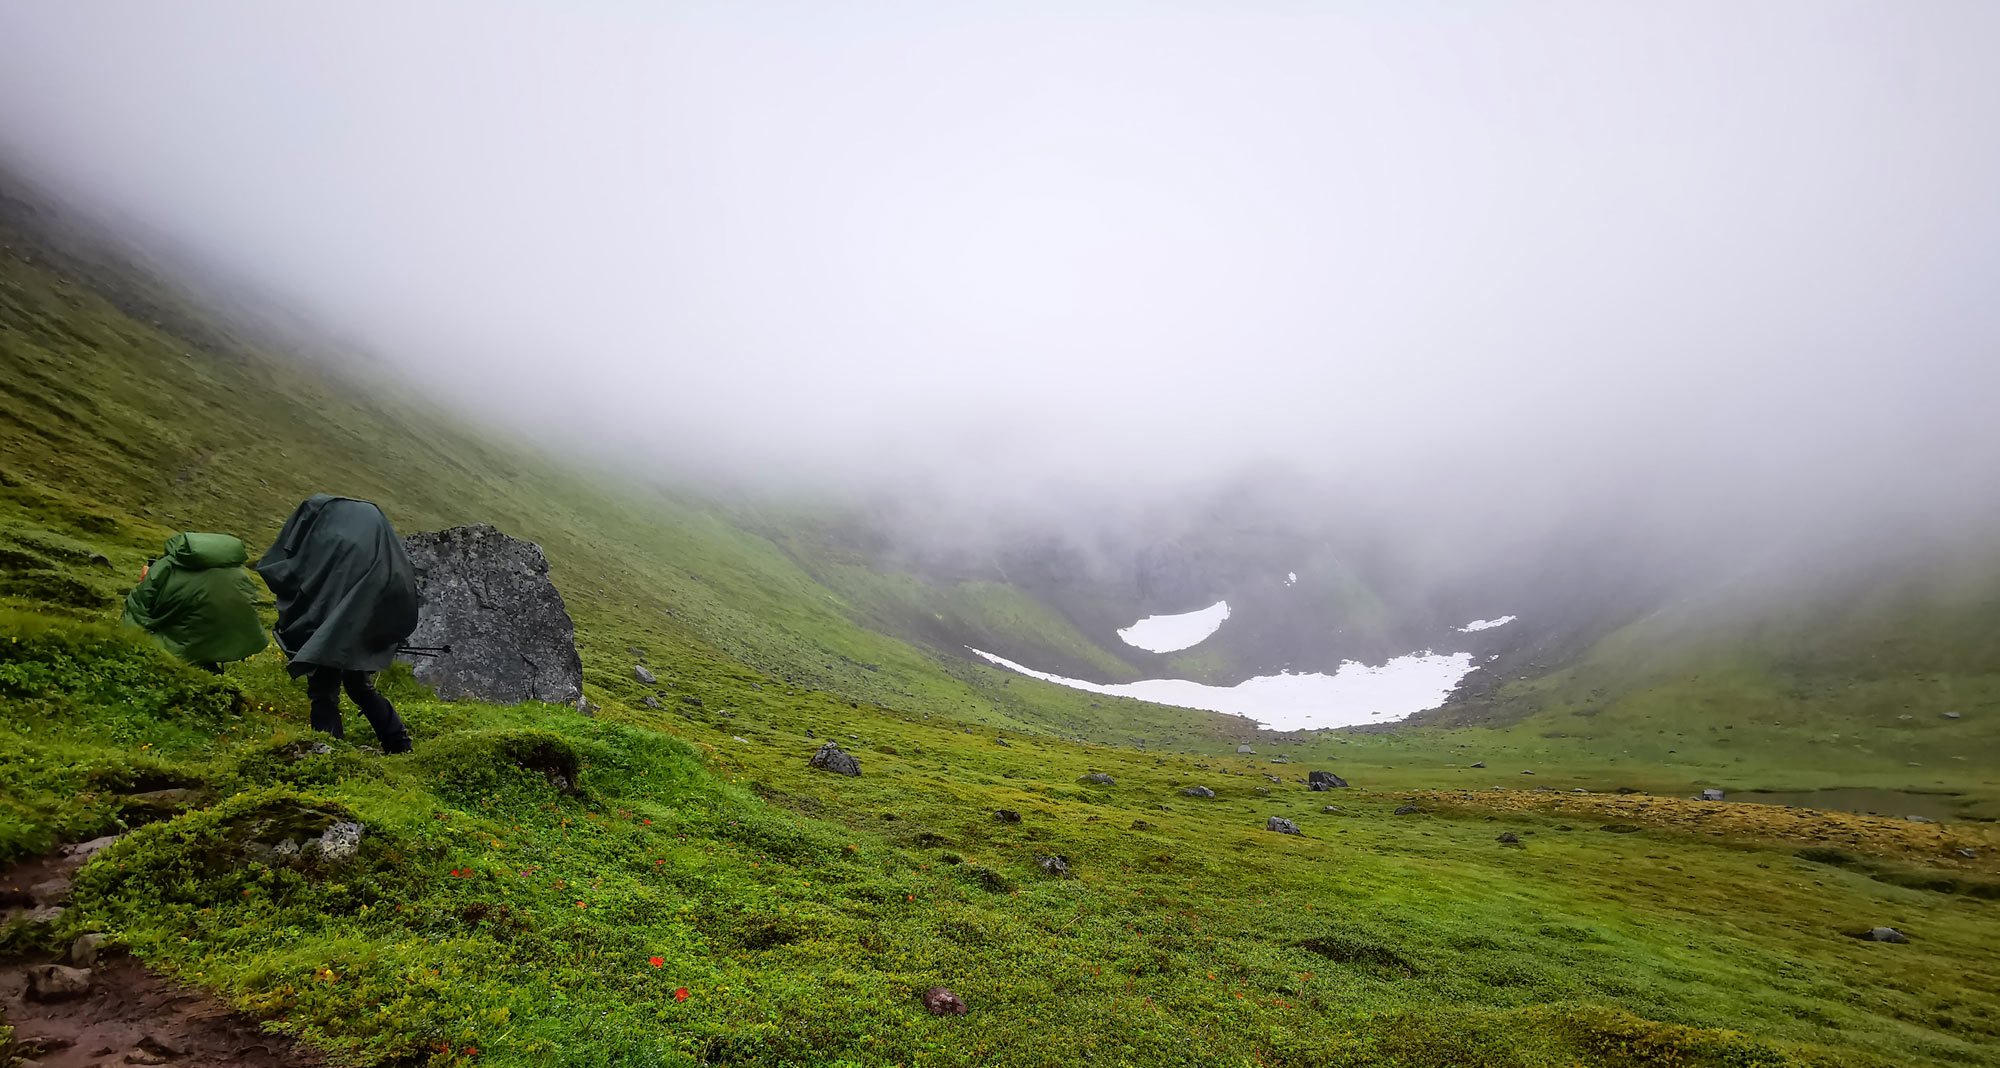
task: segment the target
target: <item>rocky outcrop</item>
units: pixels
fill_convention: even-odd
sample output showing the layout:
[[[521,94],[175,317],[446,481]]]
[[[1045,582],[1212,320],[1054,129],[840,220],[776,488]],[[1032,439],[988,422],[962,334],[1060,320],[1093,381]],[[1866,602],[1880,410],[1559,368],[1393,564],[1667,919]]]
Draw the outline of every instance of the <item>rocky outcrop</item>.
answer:
[[[416,677],[447,699],[469,698],[508,705],[530,700],[569,704],[581,700],[582,671],[572,623],[540,548],[481,524],[407,536],[403,542],[416,571],[420,602],[419,624],[406,645],[438,651],[435,655],[405,655]]]
[[[829,741],[819,748],[810,759],[810,766],[819,769],[847,776],[861,776],[861,771],[858,761],[853,755],[842,750],[837,743]]]

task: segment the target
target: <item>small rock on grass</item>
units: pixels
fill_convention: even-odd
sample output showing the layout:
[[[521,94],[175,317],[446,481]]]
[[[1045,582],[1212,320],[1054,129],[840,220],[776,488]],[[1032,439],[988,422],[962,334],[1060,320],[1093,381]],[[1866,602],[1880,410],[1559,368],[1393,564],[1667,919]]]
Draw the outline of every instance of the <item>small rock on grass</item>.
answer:
[[[1901,944],[1908,942],[1908,937],[1893,927],[1877,926],[1857,936],[1864,940],[1877,942]]]
[[[1324,814],[1337,814],[1343,812],[1338,806],[1328,805],[1322,807],[1321,812]]]
[[[1142,819],[1132,821],[1129,829],[1134,830],[1148,830],[1152,829],[1154,825],[1147,821]]]
[[[1496,840],[1502,844],[1507,845],[1521,845],[1521,840],[1514,832],[1504,832],[1497,836]]]
[[[1394,814],[1399,815],[1418,813],[1422,811],[1417,805],[1405,805],[1394,810]]]
[[[1185,796],[1204,798],[1212,798],[1216,796],[1213,790],[1204,786],[1190,786],[1180,790],[1179,793]]]
[[[1042,871],[1050,875],[1060,877],[1066,877],[1070,875],[1070,860],[1066,856],[1058,855],[1036,855],[1035,862]]]
[[[652,685],[657,682],[656,677],[643,665],[634,665],[633,672],[636,680],[641,684]]]
[[[925,991],[922,997],[923,1005],[932,1015],[941,1016],[951,1015],[956,1016],[966,1015],[968,1011],[967,1005],[959,996],[942,986],[935,986]]]
[[[1297,835],[1302,835],[1302,831],[1292,820],[1274,816],[1268,818],[1266,826],[1268,830],[1284,834]]]
[[[1115,785],[1113,777],[1107,774],[1101,773],[1091,773],[1081,777],[1080,781],[1086,782],[1098,785],[1107,786]]]
[[[1483,761],[1474,763],[1468,766],[1474,769],[1484,769],[1486,766]]]
[[[1021,822],[1021,814],[1017,811],[1005,809],[1001,809],[994,812],[994,819],[999,822],[1012,824]]]

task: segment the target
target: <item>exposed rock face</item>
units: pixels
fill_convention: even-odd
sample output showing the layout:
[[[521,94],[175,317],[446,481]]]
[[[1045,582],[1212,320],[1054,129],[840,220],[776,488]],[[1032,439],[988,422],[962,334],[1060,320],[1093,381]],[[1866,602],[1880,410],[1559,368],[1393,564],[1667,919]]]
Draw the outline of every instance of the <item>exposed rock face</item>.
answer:
[[[574,704],[582,699],[582,671],[571,620],[560,595],[549,578],[547,561],[538,547],[481,524],[408,535],[403,542],[416,571],[420,602],[419,624],[407,643],[414,647],[450,647],[450,652],[434,656],[406,656],[416,677],[447,699],[470,698],[508,705],[530,700]]]
[[[837,743],[829,741],[816,751],[809,762],[812,767],[848,776],[861,776],[861,771],[857,759],[852,755],[842,750]]]
[[[1330,772],[1322,771],[1311,771],[1308,775],[1307,785],[1311,791],[1322,791],[1338,788],[1346,788],[1350,785],[1342,778]]]

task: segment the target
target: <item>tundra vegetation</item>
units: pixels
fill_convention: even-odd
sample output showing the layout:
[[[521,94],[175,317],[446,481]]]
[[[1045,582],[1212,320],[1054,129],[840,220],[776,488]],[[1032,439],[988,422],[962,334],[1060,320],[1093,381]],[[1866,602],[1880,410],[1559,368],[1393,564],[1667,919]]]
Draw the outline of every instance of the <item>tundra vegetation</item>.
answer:
[[[1082,694],[982,666],[883,628],[869,605],[924,603],[1090,656],[1058,615],[1001,586],[924,587],[916,577],[845,566],[832,586],[812,516],[746,518],[713,502],[583,476],[417,403],[214,324],[161,285],[9,231],[0,271],[0,863],[107,834],[123,835],[79,873],[73,904],[55,924],[9,926],[0,950],[34,958],[87,931],[347,1064],[1047,1064],[1665,1066],[2000,1065],[2000,806],[1992,598],[1870,601],[1836,626],[1767,629],[1718,651],[1672,634],[1620,631],[1576,667],[1507,689],[1517,713],[1478,725],[1269,736],[1223,717]],[[260,547],[296,500],[324,488],[377,500],[405,532],[480,520],[541,544],[576,620],[592,716],[565,705],[439,702],[399,669],[383,678],[417,741],[413,756],[381,757],[357,716],[344,742],[310,732],[304,693],[269,650],[213,678],[110,623],[143,562],[176,529],[223,529]],[[1937,822],[1690,799],[1704,787],[1932,791],[1953,817]],[[344,859],[275,848],[351,820],[366,829]],[[860,761],[858,778],[807,766],[829,739]],[[922,999],[936,985],[963,998],[968,1014],[931,1016]],[[1309,791],[1307,770],[1335,771],[1351,788]],[[758,532],[775,522],[799,525],[791,549]],[[1906,933],[1904,945],[1854,937],[1881,925]],[[1887,645],[1867,619],[1913,623]],[[1868,641],[1867,678],[1840,673]]]

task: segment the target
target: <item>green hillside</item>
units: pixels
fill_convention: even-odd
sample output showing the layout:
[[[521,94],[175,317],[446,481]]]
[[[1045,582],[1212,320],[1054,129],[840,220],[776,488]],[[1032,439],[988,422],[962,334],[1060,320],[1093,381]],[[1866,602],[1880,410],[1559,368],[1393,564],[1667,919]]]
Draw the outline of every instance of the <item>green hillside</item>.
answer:
[[[132,269],[61,256],[11,207],[0,276],[0,864],[108,833],[129,832],[80,873],[71,907],[54,922],[0,927],[0,967],[48,959],[82,931],[100,931],[156,971],[207,990],[276,1031],[349,1064],[1345,1065],[1702,1067],[2000,1065],[2000,830],[1980,822],[1934,823],[1685,800],[1694,787],[1909,786],[1886,759],[1991,798],[1979,665],[1941,654],[1989,616],[1978,596],[1884,663],[1880,690],[1841,699],[1859,731],[1910,687],[1890,683],[1903,668],[1947,674],[1961,719],[1895,719],[1861,756],[1755,725],[1739,695],[1793,684],[1746,670],[1715,682],[1699,719],[1656,720],[1701,692],[1684,665],[1714,661],[1705,647],[1652,661],[1644,631],[1617,636],[1568,676],[1526,681],[1516,726],[1252,737],[1227,718],[1081,694],[971,664],[941,647],[957,627],[1012,634],[1084,663],[1105,654],[1044,604],[1002,584],[935,587],[848,561],[832,571],[713,503],[563,466],[416,402],[227,329]],[[111,622],[140,565],[173,529],[224,529],[260,546],[297,500],[318,489],[374,498],[405,531],[483,520],[541,544],[576,619],[595,718],[566,707],[436,701],[399,670],[384,677],[417,742],[412,756],[380,757],[358,716],[345,743],[309,732],[303,692],[269,651],[215,678],[180,666]],[[366,826],[358,853],[337,865],[268,849],[273,835],[310,835],[349,818]],[[630,667],[641,654],[670,691],[703,701],[664,711],[644,706]],[[858,755],[859,779],[809,769],[806,756],[828,738]],[[1653,679],[1609,707],[1585,707],[1595,663],[1615,679]],[[931,1017],[918,996],[938,984],[965,997],[969,1016]],[[1308,792],[1306,768],[1336,769],[1354,788]],[[1901,946],[1851,937],[1881,924],[1909,934]],[[920,613],[948,625],[927,649]]]

